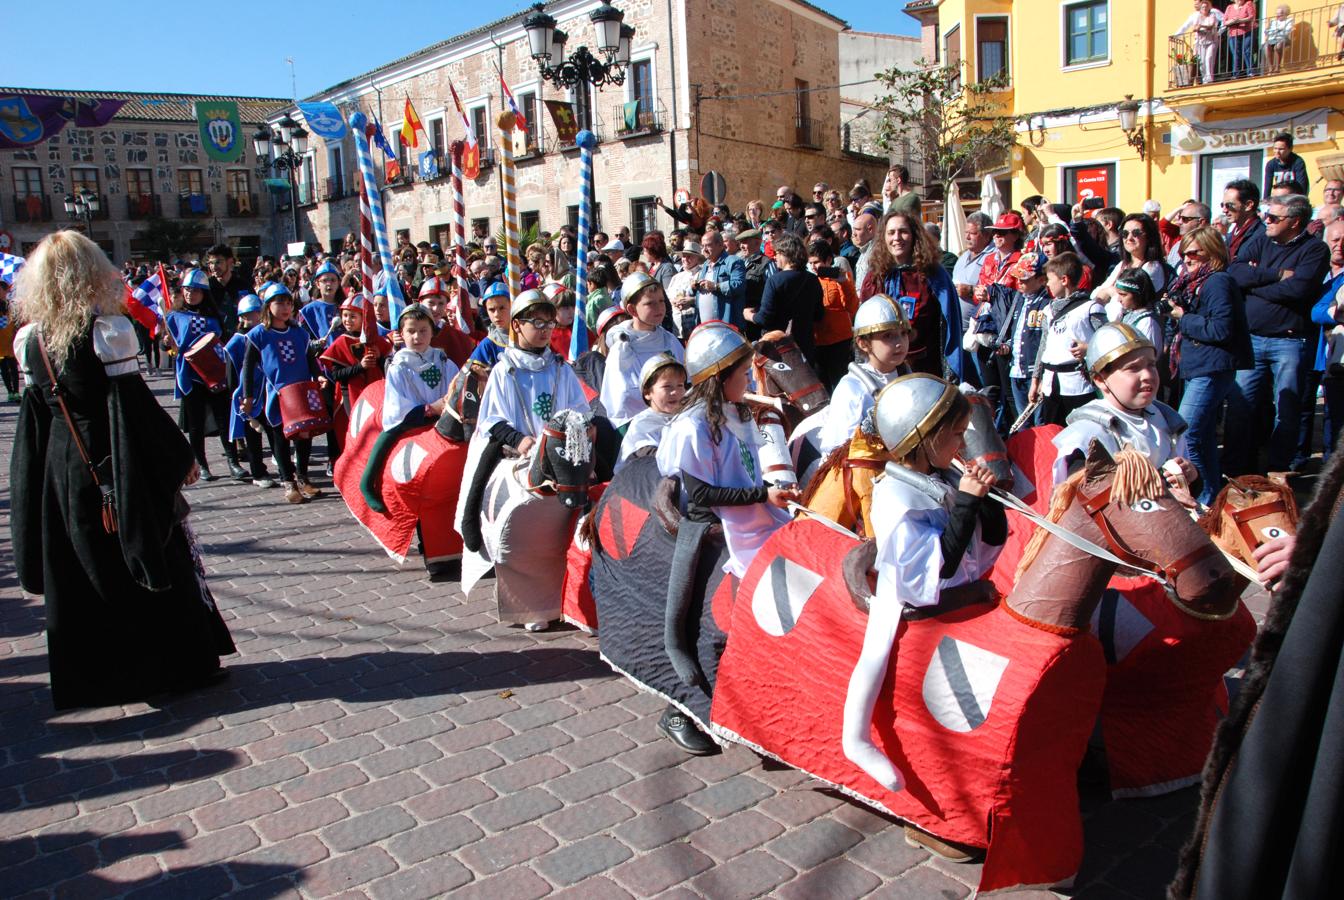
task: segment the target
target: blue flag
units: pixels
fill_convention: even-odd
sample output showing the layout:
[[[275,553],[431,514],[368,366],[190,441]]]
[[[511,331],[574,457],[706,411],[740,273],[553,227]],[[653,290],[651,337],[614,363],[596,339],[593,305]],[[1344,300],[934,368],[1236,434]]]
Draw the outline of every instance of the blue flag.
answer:
[[[346,134],[346,124],[339,111],[334,104],[327,102],[297,103],[298,108],[309,126],[316,135],[328,141],[341,140]]]
[[[421,180],[432,180],[439,177],[439,167],[437,151],[432,148],[419,154],[418,159],[418,168]]]

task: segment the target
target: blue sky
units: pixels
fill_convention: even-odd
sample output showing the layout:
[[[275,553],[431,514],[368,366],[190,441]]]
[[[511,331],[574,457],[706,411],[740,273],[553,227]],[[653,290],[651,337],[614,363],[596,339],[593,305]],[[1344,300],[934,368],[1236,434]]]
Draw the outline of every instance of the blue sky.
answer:
[[[111,11],[105,2],[66,0],[56,13],[43,3],[17,2],[6,5],[5,30],[8,35],[28,35],[28,40],[6,40],[0,76],[4,85],[56,89],[114,90],[286,97],[292,92],[288,57],[294,57],[298,96],[308,95],[420,48],[529,7],[527,0],[451,0],[447,3],[401,0],[332,0],[320,3],[281,3],[241,0],[207,7],[146,0]],[[849,22],[855,30],[916,34],[916,21],[900,11],[904,3],[867,0],[814,0],[814,4]],[[376,10],[377,22],[369,22],[369,13]]]

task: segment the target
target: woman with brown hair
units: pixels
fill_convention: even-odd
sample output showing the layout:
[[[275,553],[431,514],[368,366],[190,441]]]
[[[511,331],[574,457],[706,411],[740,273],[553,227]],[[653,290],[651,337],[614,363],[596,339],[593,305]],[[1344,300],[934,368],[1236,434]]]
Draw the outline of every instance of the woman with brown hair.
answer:
[[[1202,485],[1199,501],[1210,504],[1221,485],[1216,431],[1224,403],[1234,383],[1237,369],[1252,367],[1252,351],[1242,292],[1233,278],[1225,271],[1229,260],[1226,245],[1215,228],[1205,225],[1183,236],[1180,249],[1186,269],[1167,291],[1171,317],[1177,324],[1181,342],[1179,371],[1185,385],[1178,412],[1188,425],[1187,440],[1188,457],[1199,473]]]
[[[198,551],[187,524],[178,489],[200,476],[190,445],[139,376],[136,333],[124,312],[125,288],[118,273],[97,245],[76,231],[59,231],[42,240],[18,276],[24,326],[16,337],[16,352],[26,378],[10,471],[12,498],[11,532],[19,582],[28,593],[44,595],[52,702],[57,709],[122,704],[170,690],[188,689],[220,678],[219,656],[235,649],[205,582]]]
[[[883,216],[870,250],[868,268],[859,292],[860,301],[882,293],[901,303],[913,329],[907,361],[912,370],[942,377],[946,368],[959,381],[973,370],[962,346],[961,307],[951,278],[941,264],[941,252],[931,236],[916,218],[898,210],[892,210]]]

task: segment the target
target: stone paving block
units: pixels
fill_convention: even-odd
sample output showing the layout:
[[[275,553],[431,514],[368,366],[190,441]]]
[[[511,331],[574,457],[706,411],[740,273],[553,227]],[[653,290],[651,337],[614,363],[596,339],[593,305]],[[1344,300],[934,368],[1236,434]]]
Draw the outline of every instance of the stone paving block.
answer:
[[[474,875],[464,866],[450,857],[444,856],[425,860],[409,868],[404,868],[367,885],[367,894],[376,900],[421,900],[425,898],[442,897],[471,881]]]
[[[403,806],[415,815],[420,821],[430,821],[465,810],[496,797],[495,792],[477,778],[466,778],[444,787],[435,788],[404,801]]]
[[[691,806],[710,818],[720,818],[750,807],[759,801],[774,794],[773,790],[751,776],[743,774],[734,776],[726,780],[709,786],[687,797],[686,802]]]
[[[489,832],[500,832],[534,820],[561,807],[561,801],[540,787],[533,787],[483,804],[470,811],[470,815]]]
[[[574,803],[611,790],[632,780],[633,776],[629,772],[610,762],[602,762],[558,778],[546,786],[551,793],[568,803]]]
[[[563,886],[573,885],[623,862],[633,855],[629,847],[607,835],[595,835],[549,852],[533,863],[536,870],[555,884]]]
[[[578,804],[567,806],[542,818],[538,824],[562,840],[576,840],[607,829],[634,816],[636,812],[612,796],[597,796]]]
[[[518,867],[486,879],[474,881],[459,888],[453,893],[454,900],[526,900],[534,900],[552,893],[552,886],[539,875],[529,869]]]
[[[444,785],[469,777],[477,776],[505,765],[505,761],[491,749],[480,747],[468,751],[452,753],[446,757],[421,767],[418,772],[435,785]]]
[[[821,819],[787,830],[785,834],[766,845],[766,849],[787,863],[800,870],[815,867],[828,860],[842,855],[862,840],[861,834],[831,819]]]
[[[432,742],[446,753],[454,753],[489,745],[496,741],[510,736],[514,733],[500,722],[494,719],[471,724],[456,726],[431,738]]]
[[[552,700],[533,705],[526,706],[518,710],[504,714],[500,718],[501,722],[516,732],[519,732],[558,722],[576,715],[576,709],[558,700]]]
[[[645,745],[620,755],[616,760],[621,766],[638,775],[646,775],[656,771],[673,769],[693,758],[675,746],[670,740],[664,739]]]
[[[304,803],[314,799],[338,794],[345,790],[368,782],[368,776],[354,764],[347,764],[319,771],[314,771],[281,783],[278,788],[291,804]]]
[[[249,766],[228,773],[220,779],[228,789],[235,793],[242,793],[262,787],[287,781],[308,772],[308,768],[300,758],[295,756],[288,756]]]
[[[555,758],[547,756],[539,756],[508,765],[483,774],[481,779],[498,793],[503,794],[516,792],[535,785],[543,784],[569,772],[570,768]]]
[[[835,809],[843,804],[843,800],[825,791],[804,789],[789,791],[764,800],[755,808],[761,812],[790,827],[810,821]]]
[[[334,741],[312,749],[303,754],[303,758],[308,765],[315,769],[325,768],[369,756],[383,749],[383,744],[372,734],[361,734],[347,739]]]
[[[784,832],[784,826],[772,819],[754,810],[747,810],[710,824],[691,835],[689,841],[693,846],[720,861],[729,859],[761,845]]]
[[[220,831],[199,834],[183,845],[163,850],[160,858],[167,869],[200,866],[236,857],[259,846],[262,841],[249,825],[239,824]]]
[[[316,727],[309,727],[293,731],[279,733],[265,740],[249,744],[247,748],[248,755],[259,762],[299,753],[328,743],[328,736]]]
[[[415,768],[441,758],[444,753],[427,739],[391,748],[361,759],[359,765],[375,779],[391,775],[409,769]]]
[[[254,825],[265,840],[272,842],[282,841],[300,834],[310,832],[348,817],[349,813],[345,807],[333,797],[323,797],[309,802],[283,809],[257,819]]]
[[[366,846],[354,852],[337,856],[305,869],[303,873],[303,892],[309,896],[320,897],[330,896],[366,883],[396,870],[397,864],[383,849],[375,846]]]
[[[511,829],[508,833],[494,835],[462,848],[457,857],[479,875],[490,875],[515,866],[550,850],[557,846],[557,841],[534,823]]]
[[[338,799],[352,810],[360,812],[374,809],[396,803],[421,793],[429,788],[426,782],[413,772],[401,772],[396,775],[371,781],[366,784],[343,791]]]
[[[349,818],[322,829],[319,835],[324,842],[335,851],[347,851],[380,841],[415,827],[415,818],[397,805],[381,807]]]
[[[657,808],[687,796],[702,789],[705,785],[698,778],[678,768],[670,768],[656,771],[650,775],[625,785],[615,792],[616,796],[637,810],[645,811]]]
[[[521,760],[557,748],[574,740],[567,734],[554,726],[541,726],[496,742],[492,745],[492,749],[505,759],[511,761]]]
[[[671,803],[650,812],[645,813],[615,829],[614,834],[625,843],[638,850],[649,850],[675,840],[682,838],[705,825],[708,821],[697,812],[679,803]]]
[[[847,852],[845,858],[861,865],[886,879],[892,879],[929,859],[931,855],[928,851],[910,846],[906,843],[903,828],[892,828],[881,834],[868,837]]]
[[[572,768],[582,768],[629,751],[636,746],[632,740],[617,732],[600,734],[578,739],[555,750],[555,756],[561,759]]]
[[[923,865],[912,869],[900,878],[888,882],[868,896],[885,900],[957,900],[970,896],[971,892],[966,886],[948,877],[929,865]]]
[[[149,822],[192,810],[223,799],[226,793],[221,785],[212,781],[202,781],[171,789],[133,804],[136,815],[142,821]]]
[[[635,714],[617,705],[608,705],[589,711],[579,713],[560,722],[559,727],[576,738],[581,738],[599,734],[609,737],[620,726],[635,720]]]
[[[197,809],[192,815],[203,830],[211,831],[218,830],[236,824],[250,821],[284,808],[286,804],[279,792],[272,788],[263,788],[240,796],[231,798]]]
[[[843,859],[836,859],[799,873],[798,877],[778,888],[775,895],[783,900],[811,900],[824,895],[829,900],[848,900],[863,897],[881,885],[882,880],[871,872]]]
[[[691,879],[715,865],[713,860],[685,842],[673,842],[627,862],[612,871],[611,876],[637,896],[644,897],[652,896]]]
[[[710,869],[693,880],[692,887],[703,896],[712,897],[716,900],[744,900],[765,895],[795,875],[794,870],[763,850],[754,850],[744,855]]]
[[[480,839],[485,835],[478,826],[464,815],[455,815],[424,825],[420,825],[387,840],[386,847],[396,860],[403,865],[410,865],[440,854],[448,854],[465,845]]]

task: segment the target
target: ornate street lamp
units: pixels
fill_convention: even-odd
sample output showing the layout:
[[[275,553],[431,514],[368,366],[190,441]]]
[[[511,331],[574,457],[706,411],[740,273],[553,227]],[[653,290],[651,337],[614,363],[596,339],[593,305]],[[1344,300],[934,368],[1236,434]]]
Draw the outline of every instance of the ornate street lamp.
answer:
[[[624,83],[635,29],[623,23],[625,13],[609,3],[604,3],[591,13],[597,56],[581,45],[567,58],[563,52],[568,35],[556,28],[556,20],[545,11],[543,2],[533,6],[534,12],[524,20],[523,26],[527,36],[530,52],[543,78],[562,88],[590,85],[598,88],[607,84],[619,86]]]
[[[296,242],[301,235],[297,196],[297,171],[303,164],[303,157],[307,148],[308,132],[286,114],[278,123],[275,131],[262,123],[253,137],[253,144],[258,160],[258,175],[263,178],[271,171],[286,171],[290,194],[292,221]]]
[[[1146,159],[1146,135],[1144,129],[1138,123],[1138,115],[1141,105],[1130,95],[1126,95],[1126,99],[1117,105],[1116,109],[1121,129],[1125,133],[1128,144],[1136,149],[1141,160]]]
[[[101,199],[98,194],[85,188],[81,188],[77,194],[67,194],[64,199],[64,208],[67,214],[84,222],[86,233],[92,239],[92,219],[101,212]]]

